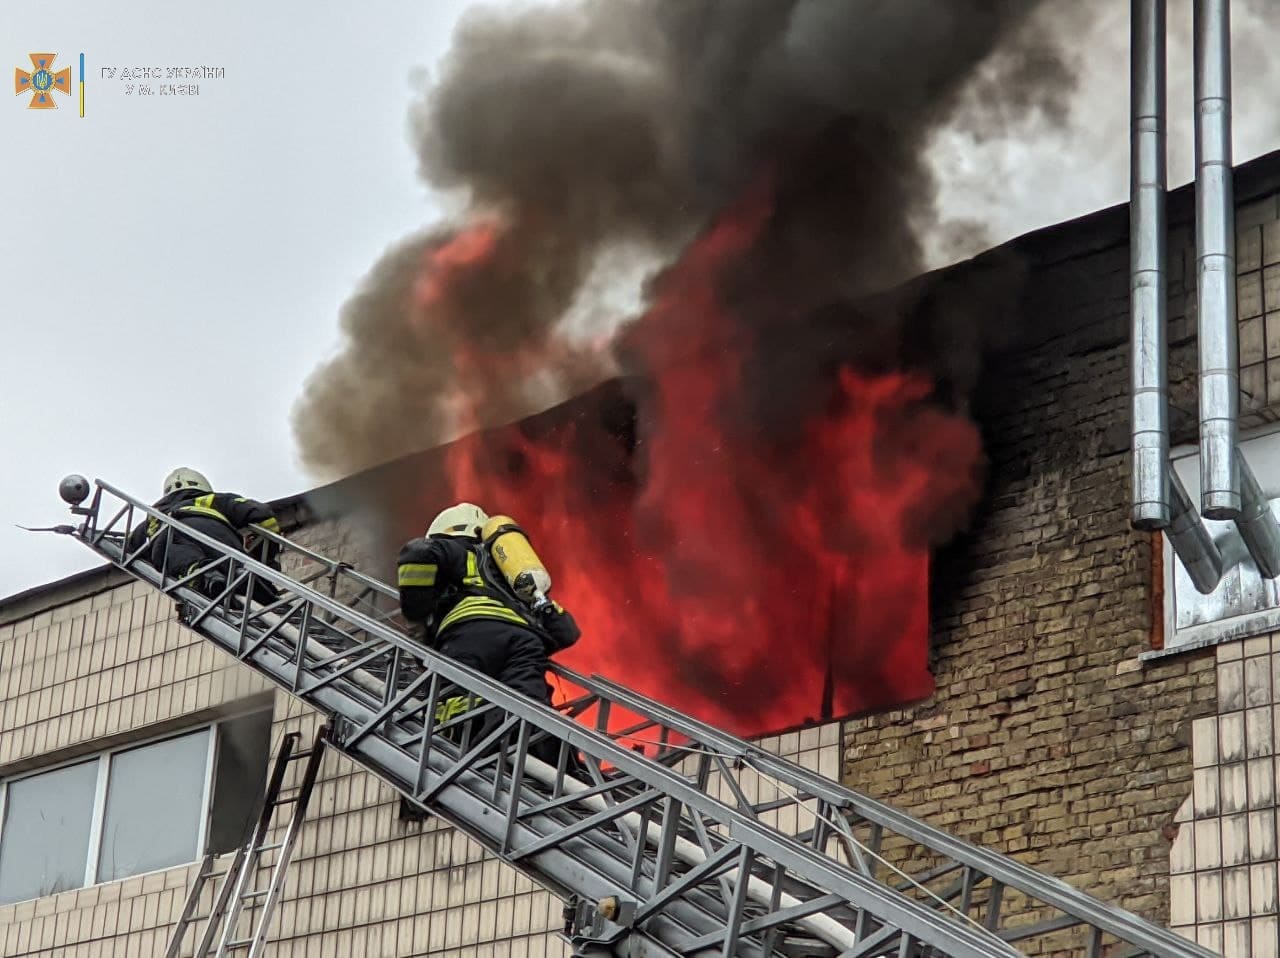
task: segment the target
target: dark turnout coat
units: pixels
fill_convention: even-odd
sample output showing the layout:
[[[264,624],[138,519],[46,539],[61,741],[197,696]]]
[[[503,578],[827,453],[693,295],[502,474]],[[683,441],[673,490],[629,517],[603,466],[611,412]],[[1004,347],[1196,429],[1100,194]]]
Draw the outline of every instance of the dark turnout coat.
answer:
[[[258,525],[269,531],[278,532],[280,527],[272,509],[267,504],[231,493],[206,493],[190,488],[175,491],[154,503],[154,509],[211,538],[243,552],[243,535],[251,525]],[[170,544],[159,520],[148,517],[148,521],[133,530],[126,545],[129,555],[149,542],[151,546],[145,556],[151,564],[171,575],[185,575],[195,567],[216,557],[213,550],[194,540],[175,533]],[[275,543],[269,543],[263,558],[273,564],[279,551]]]
[[[477,540],[439,536],[412,540],[401,549],[397,563],[397,578],[402,611],[406,618],[425,626],[434,643],[443,653],[534,698],[547,702],[551,699],[545,678],[550,656],[573,645],[581,634],[572,616],[557,603],[548,603],[536,612],[512,594],[495,570],[490,569]]]

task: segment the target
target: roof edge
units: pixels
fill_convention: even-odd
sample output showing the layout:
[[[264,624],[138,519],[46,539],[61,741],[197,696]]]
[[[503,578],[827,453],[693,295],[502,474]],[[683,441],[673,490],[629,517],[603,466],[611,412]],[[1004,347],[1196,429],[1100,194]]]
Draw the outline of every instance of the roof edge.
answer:
[[[1017,250],[1033,256],[1039,265],[1049,265],[1090,252],[1119,245],[1129,245],[1129,202],[1125,201],[1020,234],[964,260],[929,272],[941,273],[963,268],[967,264],[1010,250]],[[1280,206],[1280,150],[1274,150],[1233,167],[1234,201],[1237,209],[1263,199],[1275,199]],[[1195,212],[1195,182],[1191,181],[1167,191],[1167,226],[1171,230],[1193,225]]]
[[[112,589],[135,580],[132,576],[110,563],[77,572],[51,582],[38,585],[5,597],[0,597],[0,627],[31,617],[56,607]]]

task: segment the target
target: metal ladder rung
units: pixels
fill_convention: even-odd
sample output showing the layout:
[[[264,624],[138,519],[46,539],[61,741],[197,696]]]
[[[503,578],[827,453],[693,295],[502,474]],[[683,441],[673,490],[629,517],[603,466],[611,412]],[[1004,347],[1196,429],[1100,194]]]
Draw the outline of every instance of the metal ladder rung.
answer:
[[[322,724],[312,748],[296,755],[289,753],[299,734],[295,732],[287,735],[276,758],[256,825],[241,847],[232,866],[221,870],[212,869],[213,855],[206,856],[190,893],[184,914],[171,940],[167,958],[176,958],[187,929],[191,927],[199,890],[209,878],[226,876],[207,917],[204,936],[197,942],[195,955],[206,958],[216,949],[219,954],[264,942],[282,881],[283,872],[288,866],[292,850],[297,843],[298,827],[305,814],[309,797],[313,792],[325,748],[328,727]],[[272,865],[272,876],[267,888],[241,892],[251,881],[252,870],[263,865],[261,856],[278,849],[282,853]],[[287,762],[302,757],[309,758],[301,782],[288,797],[281,794]],[[280,806],[294,804],[292,815],[280,841],[254,844],[266,837]],[[250,937],[232,940],[242,909],[261,908]],[[212,939],[220,930],[220,945]]]
[[[341,566],[264,529],[273,543],[328,567],[332,594],[277,570],[99,481],[90,507],[72,506],[85,520],[73,534],[94,552],[179,602],[178,620],[335,725],[333,745],[416,806],[443,816],[461,831],[550,890],[574,896],[562,934],[577,951],[678,953],[758,953],[764,958],[795,954],[887,953],[985,958],[1018,953],[994,932],[1036,934],[1029,954],[1058,950],[1040,929],[1059,930],[1041,915],[1054,909],[1091,925],[1095,952],[1106,934],[1147,955],[1212,958],[1208,951],[1161,927],[1037,872],[1016,858],[993,854],[604,677],[554,669],[582,693],[554,710],[532,707],[503,682],[457,665],[395,624],[383,624],[358,606],[366,592],[397,601],[396,589],[363,575],[355,604],[338,597]],[[267,790],[269,800],[218,899],[232,902],[220,925],[222,954],[265,943],[314,783],[322,737],[307,766],[309,778],[282,843],[263,848],[298,732],[290,731]],[[135,521],[144,516],[165,529],[166,548],[178,534],[218,554],[230,581],[257,575],[279,592],[272,616],[235,608],[226,594],[214,599],[124,552]],[[981,906],[990,920],[957,923],[861,860],[860,822],[871,827],[870,854],[902,845],[903,862],[933,869],[939,860],[964,866],[961,911],[967,918]],[[488,700],[484,728],[454,742],[432,718],[436,704],[454,687]],[[631,712],[659,737],[635,755],[610,733],[609,709]],[[631,889],[637,901],[615,898],[615,910],[635,906],[638,920],[601,930],[604,909],[590,898],[606,888]],[[777,792],[778,825],[760,818],[744,790],[754,776]],[[257,854],[280,848],[267,896],[252,894]],[[258,914],[254,933],[234,938],[246,894]],[[406,659],[427,665],[411,682],[401,695]],[[99,514],[103,494],[122,500],[114,519]],[[529,746],[560,743],[555,765]],[[789,818],[793,809],[816,823],[804,832]],[[990,887],[971,897],[974,875],[990,877]],[[724,907],[704,884],[720,883]],[[849,840],[829,853],[830,839]]]

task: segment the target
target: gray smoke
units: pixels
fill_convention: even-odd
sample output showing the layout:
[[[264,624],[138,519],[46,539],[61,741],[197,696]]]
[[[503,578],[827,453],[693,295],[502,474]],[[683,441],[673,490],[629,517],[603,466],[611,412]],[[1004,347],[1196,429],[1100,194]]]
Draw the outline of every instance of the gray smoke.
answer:
[[[398,244],[376,264],[342,314],[346,350],[315,373],[294,415],[303,461],[322,477],[346,474],[446,440],[456,431],[516,419],[572,394],[618,369],[645,374],[643,356],[566,333],[564,318],[598,290],[601,256],[657,265],[671,262],[713,217],[767,175],[773,185],[768,225],[738,267],[720,279],[724,298],[761,350],[783,338],[793,346],[813,311],[856,300],[920,272],[924,237],[947,232],[972,240],[974,224],[939,224],[934,176],[925,154],[934,131],[961,115],[979,137],[993,138],[1033,117],[1047,124],[1062,123],[1076,70],[1061,53],[1058,9],[1078,6],[1026,0],[584,0],[528,8],[475,10],[461,23],[440,80],[426,89],[411,116],[422,178],[459,199],[462,217]],[[901,345],[905,315],[875,320],[875,333]],[[828,333],[819,323],[801,350],[817,363]],[[787,381],[769,373],[760,355],[758,384],[774,398]],[[497,223],[488,247],[466,231],[483,222]]]
[[[1081,56],[1066,117],[1022,110],[1021,119],[1005,116],[1020,133],[1016,138],[991,134],[983,119],[992,109],[988,89],[997,81],[989,63],[980,67],[951,120],[936,131],[929,153],[940,185],[939,205],[958,222],[926,236],[929,267],[943,266],[1019,234],[1128,200],[1129,183],[1129,0],[1073,0],[1042,7],[1023,28],[1043,37],[1050,29]],[[1231,5],[1233,66],[1233,137],[1237,164],[1274,149],[1280,140],[1280,114],[1273,108],[1274,92],[1280,85],[1280,59],[1273,54],[1274,40],[1280,33],[1280,4],[1270,0],[1233,0]],[[1171,188],[1193,180],[1192,3],[1168,3],[1168,168]],[[1008,44],[1010,52],[1033,47]],[[1015,103],[1012,90],[1002,102]]]

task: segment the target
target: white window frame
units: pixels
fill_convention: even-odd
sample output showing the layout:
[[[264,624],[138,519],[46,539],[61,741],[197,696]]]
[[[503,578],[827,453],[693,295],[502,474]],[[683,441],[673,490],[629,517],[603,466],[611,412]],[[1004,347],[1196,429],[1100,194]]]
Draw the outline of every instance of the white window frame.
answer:
[[[112,757],[121,753],[206,731],[210,732],[203,775],[200,814],[194,858],[189,862],[179,863],[157,870],[164,871],[189,865],[205,854],[211,820],[214,780],[223,724],[255,714],[270,713],[273,709],[256,706],[235,711],[208,723],[131,740],[97,754],[98,766],[86,864],[83,883],[70,891],[110,883],[96,878],[99,863]],[[64,768],[94,761],[94,755],[90,753],[0,779],[0,844],[6,819],[8,785]],[[132,875],[114,881],[122,881],[140,876]]]
[[[1142,653],[1141,659],[1159,658],[1280,630],[1280,605],[1202,622],[1179,629],[1177,625],[1178,595],[1175,571],[1180,560],[1174,553],[1166,535],[1161,535],[1163,566],[1162,610],[1163,614],[1163,648]],[[1239,442],[1242,452],[1259,482],[1275,503],[1280,496],[1280,422],[1241,433]],[[1171,468],[1177,468],[1192,501],[1199,504],[1199,447],[1188,443],[1171,450]],[[1231,528],[1231,522],[1205,522],[1212,533]],[[1261,450],[1255,441],[1275,437],[1277,441],[1266,444]],[[1280,588],[1280,579],[1273,580]]]

